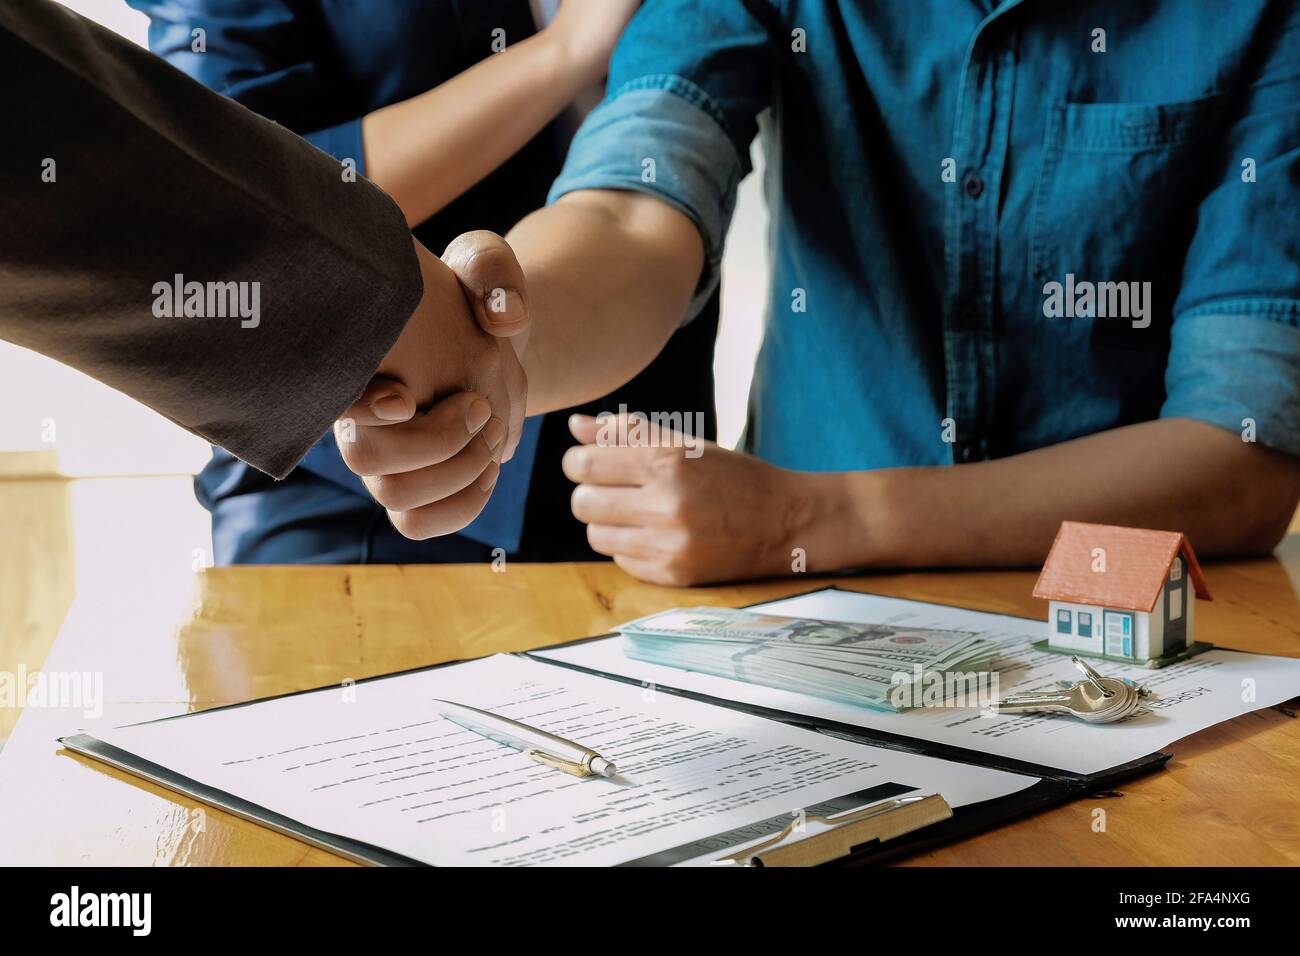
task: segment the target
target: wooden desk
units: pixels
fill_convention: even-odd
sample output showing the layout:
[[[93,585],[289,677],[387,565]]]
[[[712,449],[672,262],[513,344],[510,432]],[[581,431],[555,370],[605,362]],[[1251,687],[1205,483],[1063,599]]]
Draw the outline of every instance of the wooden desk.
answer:
[[[804,591],[829,582],[812,578],[694,590],[668,590],[636,582],[609,564],[512,566],[503,574],[484,566],[416,567],[239,568],[134,581],[124,573],[116,585],[80,595],[45,665],[46,672],[103,672],[107,725],[329,684],[447,660],[536,647],[598,632],[666,606],[709,603],[739,605]],[[1168,768],[1125,785],[1122,796],[1085,798],[917,858],[919,864],[1107,864],[1229,865],[1300,864],[1300,722],[1284,707],[1243,717],[1178,742]],[[74,710],[28,708],[0,757],[0,864],[208,864],[337,865],[338,857],[61,751],[54,739],[82,727],[104,726]],[[1217,644],[1279,655],[1300,656],[1300,536],[1291,536],[1274,559],[1211,565],[1206,570],[1216,600],[1198,608],[1198,630]],[[837,580],[844,587],[1037,617],[1046,612],[1031,596],[1031,572],[914,573]],[[1107,809],[1106,833],[1092,832],[1092,809]]]

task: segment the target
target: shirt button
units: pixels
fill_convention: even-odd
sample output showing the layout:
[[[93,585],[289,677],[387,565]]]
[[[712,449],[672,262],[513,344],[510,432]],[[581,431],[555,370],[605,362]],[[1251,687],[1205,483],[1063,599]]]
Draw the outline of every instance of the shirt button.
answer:
[[[984,184],[982,178],[976,173],[972,171],[968,171],[963,178],[963,188],[966,194],[972,198],[978,198],[982,193],[984,189]]]

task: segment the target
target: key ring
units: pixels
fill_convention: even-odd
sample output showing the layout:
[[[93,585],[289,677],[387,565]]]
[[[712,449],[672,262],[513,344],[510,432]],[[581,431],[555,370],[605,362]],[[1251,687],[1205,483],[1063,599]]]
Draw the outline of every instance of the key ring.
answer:
[[[1087,680],[1107,699],[1112,698],[1116,692],[1106,689],[1101,683],[1101,675],[1097,672],[1085,661],[1077,656],[1072,656],[1071,660],[1084,675]]]

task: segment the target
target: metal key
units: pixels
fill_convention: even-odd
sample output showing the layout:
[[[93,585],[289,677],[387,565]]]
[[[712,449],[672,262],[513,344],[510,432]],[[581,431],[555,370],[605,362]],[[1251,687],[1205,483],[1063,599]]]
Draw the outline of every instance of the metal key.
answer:
[[[1090,722],[1106,722],[1132,710],[1132,692],[1127,689],[1113,693],[1108,697],[1098,691],[1090,682],[1080,681],[1065,692],[1048,692],[1011,695],[999,701],[996,707],[998,713],[1012,713],[1025,711],[1058,712],[1068,713]]]
[[[1069,713],[1088,722],[1101,723],[1116,721],[1131,714],[1138,707],[1141,694],[1131,686],[1119,680],[1103,677],[1081,659],[1075,657],[1071,659],[1084,674],[1084,679],[1063,690],[1013,695],[1004,698],[996,704],[996,713],[1009,713],[1028,711]]]

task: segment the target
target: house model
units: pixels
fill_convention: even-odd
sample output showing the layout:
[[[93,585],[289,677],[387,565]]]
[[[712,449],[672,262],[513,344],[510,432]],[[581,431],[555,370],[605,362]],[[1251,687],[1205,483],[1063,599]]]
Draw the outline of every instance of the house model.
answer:
[[[1212,599],[1189,541],[1181,533],[1064,521],[1061,526],[1032,594],[1049,601],[1048,640],[1033,644],[1037,648],[1156,667],[1164,666],[1212,647],[1194,638],[1195,598]]]

